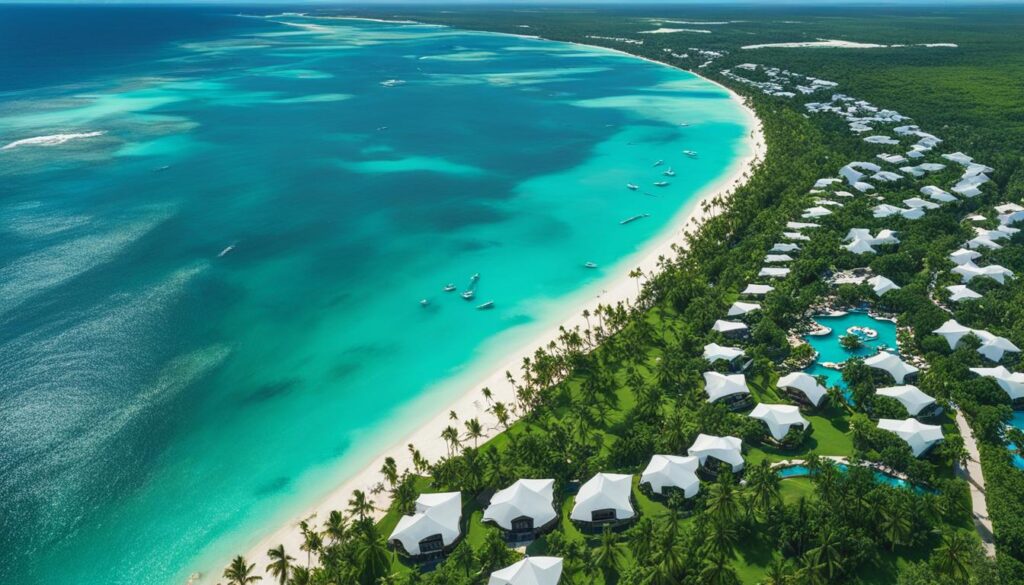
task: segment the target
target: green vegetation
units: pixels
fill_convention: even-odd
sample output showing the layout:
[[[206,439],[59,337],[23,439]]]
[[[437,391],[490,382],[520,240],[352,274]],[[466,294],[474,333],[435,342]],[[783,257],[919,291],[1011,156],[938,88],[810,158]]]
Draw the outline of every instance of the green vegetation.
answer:
[[[975,234],[961,218],[980,211],[988,218],[978,226],[995,228],[993,204],[1020,200],[1024,189],[1024,40],[1024,11],[1011,8],[902,10],[716,9],[648,7],[629,10],[391,10],[366,15],[419,20],[493,31],[536,34],[550,39],[600,44],[698,71],[739,91],[762,119],[769,153],[742,188],[706,204],[723,210],[645,282],[636,307],[604,307],[587,330],[565,332],[557,344],[539,350],[517,375],[517,404],[492,404],[493,410],[520,416],[505,432],[478,447],[479,425],[457,420],[443,435],[452,456],[408,470],[382,469],[393,502],[384,519],[374,525],[364,496],[358,494],[332,531],[308,526],[306,548],[322,565],[306,572],[300,551],[281,583],[412,583],[457,585],[485,583],[489,573],[521,556],[478,520],[487,495],[519,478],[554,477],[561,519],[555,530],[534,542],[526,552],[564,557],[564,583],[631,584],[693,583],[896,583],[903,584],[1024,583],[1024,472],[1013,468],[1004,430],[1012,410],[1008,398],[992,381],[972,375],[967,368],[987,365],[969,341],[953,352],[933,330],[950,318],[1024,344],[1024,287],[1018,279],[1002,286],[980,280],[970,283],[985,299],[944,309],[936,304],[946,285],[959,283],[947,256]],[[854,359],[842,371],[856,407],[830,394],[830,405],[808,416],[814,431],[790,450],[767,444],[762,423],[706,401],[701,373],[709,368],[700,353],[706,342],[730,343],[710,329],[754,276],[786,225],[814,202],[809,187],[853,160],[872,160],[880,150],[849,131],[846,122],[831,114],[808,114],[802,104],[828,96],[773,97],[721,75],[721,71],[749,61],[838,82],[840,92],[898,111],[943,139],[941,152],[963,151],[995,169],[982,195],[929,211],[921,219],[873,218],[871,196],[853,197],[823,219],[757,313],[749,318],[751,337],[741,343],[751,363],[745,374],[757,402],[789,402],[773,385],[789,359],[807,360],[807,348],[792,349],[786,336],[824,298],[868,304],[897,316],[903,353],[927,363],[916,384],[950,410],[954,404],[966,414],[980,444],[998,552],[997,564],[985,559],[972,524],[967,483],[953,476],[954,464],[967,457],[950,415],[938,419],[947,440],[920,460],[893,434],[878,430],[872,417],[905,418],[900,405],[873,392],[893,380]],[[600,471],[637,474],[653,453],[683,454],[699,433],[742,437],[747,468],[741,485],[728,471],[703,486],[693,503],[651,498],[633,489],[640,518],[625,531],[584,535],[568,518],[574,485]],[[422,572],[385,550],[384,539],[420,492],[462,491],[468,534],[433,572]],[[819,37],[887,44],[958,43],[957,49],[908,46],[866,50],[740,49],[747,44],[811,40]],[[840,248],[843,236],[852,227],[896,229],[901,243],[859,257]],[[829,287],[828,274],[863,266],[901,286],[880,300],[864,287]],[[876,481],[870,469],[853,464],[846,473],[820,459],[829,455],[884,464],[930,490],[899,489]],[[652,17],[732,22],[706,34],[637,34],[652,27]],[[1024,269],[1020,233],[985,257],[1020,274]],[[810,478],[780,479],[768,464],[786,459],[805,459],[814,472]],[[921,182],[905,179],[878,189],[888,204],[917,196]],[[930,184],[951,186],[961,169],[952,166],[929,177]],[[726,53],[700,69],[710,58],[692,48]],[[644,40],[642,45],[610,41],[607,37]],[[237,558],[231,570],[245,569],[245,560]]]

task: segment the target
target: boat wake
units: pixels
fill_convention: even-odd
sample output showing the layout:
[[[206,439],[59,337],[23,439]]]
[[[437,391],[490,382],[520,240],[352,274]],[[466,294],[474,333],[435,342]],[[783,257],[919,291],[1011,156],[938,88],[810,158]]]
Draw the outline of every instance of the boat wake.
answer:
[[[66,133],[32,137],[18,140],[11,142],[0,148],[0,150],[8,150],[24,146],[58,146],[73,140],[96,137],[106,133],[103,131],[93,131],[82,133]]]

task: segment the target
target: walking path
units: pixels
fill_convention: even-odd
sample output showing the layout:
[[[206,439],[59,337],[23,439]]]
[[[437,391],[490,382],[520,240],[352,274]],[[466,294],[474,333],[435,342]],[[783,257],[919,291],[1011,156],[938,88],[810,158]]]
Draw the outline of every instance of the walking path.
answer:
[[[987,556],[991,558],[995,557],[995,549],[991,519],[988,514],[985,493],[985,486],[978,448],[972,432],[961,411],[956,410],[956,421],[959,432],[963,438],[968,457],[966,468],[962,467],[959,462],[955,464],[957,474],[967,480],[969,484],[972,503],[972,516]]]

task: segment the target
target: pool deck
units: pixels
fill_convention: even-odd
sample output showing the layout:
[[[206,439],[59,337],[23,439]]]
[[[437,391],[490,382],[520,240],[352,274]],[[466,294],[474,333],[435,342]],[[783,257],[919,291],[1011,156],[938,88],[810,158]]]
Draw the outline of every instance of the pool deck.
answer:
[[[986,554],[990,558],[995,558],[995,549],[991,519],[988,514],[985,492],[985,484],[980,461],[980,457],[976,441],[970,428],[961,411],[956,410],[956,421],[959,432],[963,438],[968,457],[967,466],[962,468],[958,461],[955,465],[957,474],[968,482],[972,504],[972,516]]]

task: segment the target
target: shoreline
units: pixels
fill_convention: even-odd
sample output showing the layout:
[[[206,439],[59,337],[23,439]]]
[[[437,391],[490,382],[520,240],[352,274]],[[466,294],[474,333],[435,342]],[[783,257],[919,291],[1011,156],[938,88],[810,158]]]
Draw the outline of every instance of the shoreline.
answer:
[[[630,304],[637,298],[637,284],[627,273],[638,267],[645,275],[658,271],[658,257],[674,257],[673,245],[682,246],[685,235],[695,232],[710,218],[720,213],[705,211],[702,206],[704,202],[727,194],[746,181],[745,175],[764,159],[766,152],[761,121],[738,94],[729,88],[696,72],[616,49],[595,45],[543,39],[539,37],[509,33],[490,33],[562,43],[606,51],[687,72],[719,87],[740,107],[746,118],[748,130],[743,139],[744,153],[718,178],[677,210],[666,226],[639,249],[614,264],[604,277],[561,299],[545,300],[542,316],[532,327],[538,332],[514,344],[515,349],[491,355],[507,336],[503,334],[487,342],[467,369],[431,385],[416,399],[395,413],[395,422],[427,408],[435,412],[431,417],[383,448],[366,448],[372,455],[368,463],[353,473],[312,506],[303,507],[301,513],[292,515],[286,523],[262,536],[243,554],[249,563],[255,563],[255,574],[271,580],[265,570],[267,550],[282,543],[294,555],[303,541],[296,524],[303,519],[317,518],[317,524],[333,510],[345,510],[353,490],[363,490],[377,506],[388,502],[387,493],[372,496],[370,488],[381,480],[379,471],[386,457],[393,457],[399,470],[413,467],[407,444],[416,445],[423,457],[432,462],[447,455],[447,446],[438,437],[441,430],[452,423],[448,412],[455,411],[460,422],[477,417],[486,431],[482,439],[483,443],[500,433],[496,419],[486,409],[481,393],[483,387],[491,388],[494,402],[515,403],[514,390],[504,374],[508,371],[518,374],[524,357],[532,357],[535,350],[558,338],[560,329],[587,328],[582,312],[588,309],[592,314],[598,305]],[[214,583],[229,558],[218,559],[216,567],[204,566],[202,573],[189,579],[188,583]],[[406,25],[410,22],[335,16],[330,18],[368,20]],[[379,519],[385,511],[379,509],[374,515]],[[453,395],[448,402],[438,396]]]

